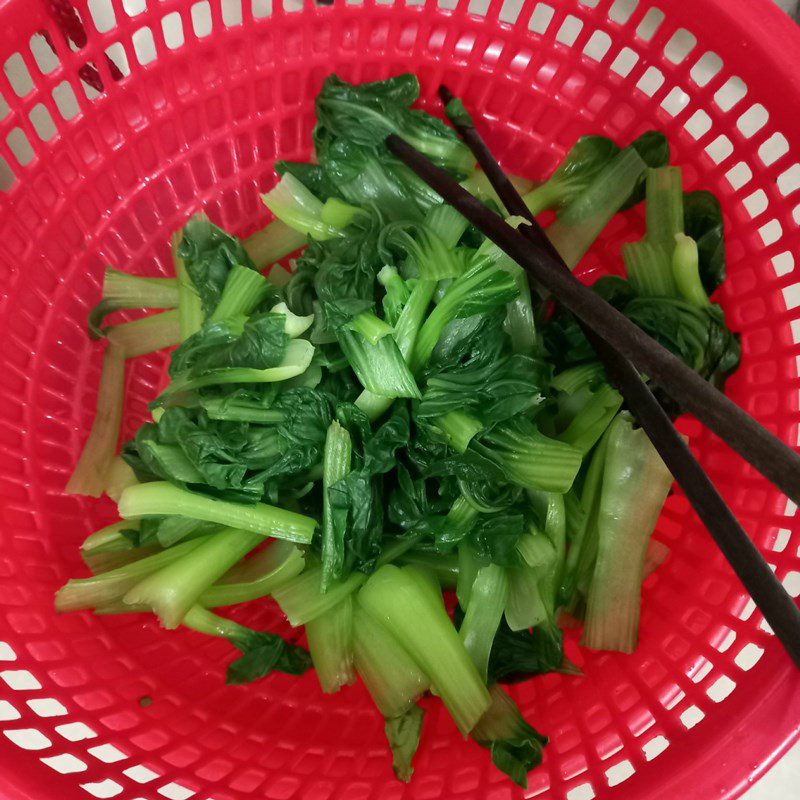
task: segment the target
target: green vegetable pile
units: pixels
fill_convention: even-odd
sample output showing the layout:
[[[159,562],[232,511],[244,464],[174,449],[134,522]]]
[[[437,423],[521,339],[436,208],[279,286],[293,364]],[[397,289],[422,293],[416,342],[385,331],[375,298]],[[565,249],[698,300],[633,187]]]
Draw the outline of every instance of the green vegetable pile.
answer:
[[[522,786],[546,743],[499,685],[549,671],[578,672],[564,656],[560,620],[582,621],[585,647],[630,652],[637,643],[642,576],[666,556],[651,536],[672,479],[645,434],[636,426],[572,316],[528,283],[524,272],[385,150],[384,137],[396,132],[449,172],[488,206],[504,212],[466,147],[444,123],[412,107],[419,89],[415,76],[403,75],[358,87],[330,76],[317,99],[316,164],[277,162],[280,183],[262,198],[276,221],[243,242],[196,215],[172,240],[176,278],[143,278],[108,269],[102,302],[90,314],[90,335],[107,340],[95,423],[68,490],[117,499],[121,521],[90,535],[80,551],[94,576],[70,581],[56,594],[57,609],[155,613],[165,628],[185,627],[227,640],[241,652],[226,672],[229,684],[251,681],[275,670],[298,675],[313,665],[323,691],[333,692],[361,677],[384,718],[396,775],[408,781],[424,715],[417,702],[428,690],[440,697],[460,731],[488,749],[496,766]],[[581,138],[547,181],[537,186],[515,179],[533,213],[556,212],[547,234],[569,264],[575,265],[617,212],[645,200],[646,234],[621,248],[628,278],[600,278],[594,289],[709,380],[721,385],[740,360],[737,340],[709,295],[725,277],[720,207],[709,192],[684,193],[663,135],[648,131],[623,149],[599,135]],[[168,381],[151,405],[152,417],[116,455],[126,359],[172,345]],[[250,630],[211,610],[273,596],[293,627],[305,626],[309,652],[273,633]],[[107,314],[130,308],[161,308],[160,313],[104,327]],[[290,272],[273,264],[304,245]],[[455,590],[454,609],[444,604],[443,591]]]

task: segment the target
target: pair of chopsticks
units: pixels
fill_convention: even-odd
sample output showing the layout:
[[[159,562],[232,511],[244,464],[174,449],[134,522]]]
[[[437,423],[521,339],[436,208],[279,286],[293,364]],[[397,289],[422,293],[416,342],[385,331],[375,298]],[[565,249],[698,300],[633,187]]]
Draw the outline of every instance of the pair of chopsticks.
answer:
[[[642,371],[678,402],[683,410],[693,414],[795,502],[800,503],[800,456],[682,362],[573,276],[472,124],[460,118],[453,123],[481,167],[509,214],[525,218],[530,224],[515,229],[459,185],[447,173],[398,136],[391,135],[386,139],[387,148],[518,264],[579,319],[611,382],[617,386],[627,405],[651,441],[707,529],[793,661],[800,668],[800,611],[734,516],[638,372]],[[444,85],[438,90],[445,107],[455,98]]]

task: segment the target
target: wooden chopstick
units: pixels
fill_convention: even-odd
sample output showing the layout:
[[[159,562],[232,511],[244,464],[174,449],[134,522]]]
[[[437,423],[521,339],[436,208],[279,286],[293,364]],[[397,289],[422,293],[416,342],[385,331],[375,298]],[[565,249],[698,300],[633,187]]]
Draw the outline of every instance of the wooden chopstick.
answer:
[[[752,542],[691,452],[666,413],[631,363],[618,353],[590,329],[583,326],[584,331],[604,366],[609,379],[620,391],[628,407],[648,436],[699,517],[795,664],[800,668],[800,611]],[[569,273],[569,268],[560,257],[475,128],[455,119],[452,123],[472,152],[509,214],[524,217],[531,224],[520,226],[519,231],[536,247],[544,249],[558,260],[560,269]],[[454,96],[443,85],[438,93],[446,107]]]
[[[529,240],[506,223],[503,218],[489,209],[425,156],[397,135],[391,134],[385,139],[388,149],[458,211],[527,271],[532,278],[540,283],[565,307],[589,326],[615,349],[675,399],[683,410],[692,414],[716,434],[796,503],[800,503],[800,456],[669,351],[650,337],[636,325],[569,273],[560,268],[560,261],[545,249],[532,250]]]

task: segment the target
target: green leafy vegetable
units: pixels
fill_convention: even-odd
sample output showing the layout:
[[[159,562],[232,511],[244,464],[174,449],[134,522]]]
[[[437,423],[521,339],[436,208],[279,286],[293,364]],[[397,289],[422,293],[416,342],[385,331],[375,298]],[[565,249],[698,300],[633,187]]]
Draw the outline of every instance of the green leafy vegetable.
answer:
[[[503,204],[466,146],[447,124],[413,107],[421,94],[416,76],[404,75],[356,86],[330,75],[319,92],[312,150],[318,163],[276,162],[279,181],[262,199],[275,218],[242,242],[197,214],[170,237],[175,278],[145,278],[107,269],[101,303],[90,312],[90,333],[107,338],[95,422],[68,489],[114,499],[122,520],[87,536],[80,553],[92,576],[69,581],[56,595],[57,611],[91,609],[96,614],[151,613],[169,630],[181,626],[228,640],[241,654],[227,668],[228,683],[247,683],[277,670],[297,676],[313,665],[323,692],[336,692],[360,677],[382,717],[396,777],[408,782],[422,729],[421,698],[427,691],[441,699],[461,732],[488,750],[495,765],[523,788],[546,743],[498,685],[553,671],[578,673],[565,656],[561,625],[585,623],[584,644],[629,651],[636,642],[642,575],[665,558],[663,548],[647,544],[671,480],[642,431],[636,430],[576,319],[529,282],[525,271],[387,150],[385,137],[397,133],[427,155],[489,208],[503,214]],[[532,212],[556,212],[545,234],[570,266],[575,266],[618,211],[645,199],[646,234],[620,250],[628,277],[605,276],[592,289],[709,380],[720,386],[739,361],[739,342],[710,296],[724,278],[723,224],[719,203],[706,191],[683,193],[681,169],[670,165],[667,138],[650,130],[623,148],[601,135],[580,138],[551,176],[538,185],[512,176]],[[126,359],[169,347],[168,382],[150,404],[152,415],[117,454]],[[304,625],[310,654],[274,633],[252,630],[210,611],[271,596],[294,629]],[[104,327],[107,313],[128,308],[165,310]],[[450,118],[471,127],[465,107],[457,98],[445,110]],[[455,589],[458,605],[450,616],[446,589]]]
[[[312,664],[308,653],[301,648],[287,643],[283,638],[278,635],[252,630],[199,607],[195,606],[187,614],[183,622],[185,626],[204,634],[226,639],[244,654],[227,666],[226,683],[235,685],[251,682],[265,676],[273,670],[293,675],[302,675]]]
[[[541,762],[543,749],[548,743],[547,737],[541,735],[523,719],[515,703],[499,686],[495,685],[490,688],[491,698],[491,706],[472,731],[472,738],[480,745],[490,750],[492,761],[495,766],[510,777],[512,781],[523,788],[527,788],[527,773]]]

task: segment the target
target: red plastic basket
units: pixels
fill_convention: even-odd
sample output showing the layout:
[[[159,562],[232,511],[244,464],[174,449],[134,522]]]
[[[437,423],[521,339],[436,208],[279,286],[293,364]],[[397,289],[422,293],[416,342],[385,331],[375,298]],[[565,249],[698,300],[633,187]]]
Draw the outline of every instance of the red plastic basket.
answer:
[[[136,617],[96,618],[88,614],[53,615],[53,591],[81,570],[76,546],[88,532],[111,519],[113,506],[61,494],[92,416],[100,354],[83,333],[86,310],[97,301],[104,262],[149,274],[169,271],[168,233],[201,205],[222,226],[246,234],[267,220],[257,194],[272,184],[274,158],[308,158],[315,92],[331,70],[350,80],[378,79],[409,69],[420,75],[425,105],[435,110],[434,89],[443,80],[493,123],[486,135],[509,169],[535,178],[547,171],[580,133],[603,132],[624,142],[651,126],[666,131],[689,188],[708,187],[725,208],[729,277],[720,295],[732,325],[742,333],[743,365],[729,387],[734,399],[785,440],[797,444],[800,337],[800,294],[793,253],[800,251],[799,35],[767,0],[559,0],[511,2],[336,3],[331,7],[251,0],[75,0],[87,33],[66,44],[46,0],[0,0],[0,225],[0,662],[0,795],[11,800],[79,797],[334,800],[467,798],[501,800],[524,796],[490,765],[487,754],[461,739],[443,712],[432,704],[410,787],[393,781],[380,721],[360,686],[323,698],[312,673],[299,680],[278,674],[247,688],[223,686],[227,645],[187,632],[168,633]],[[634,655],[576,653],[586,677],[546,676],[513,688],[524,712],[553,741],[525,796],[573,800],[737,797],[800,733],[800,679],[679,493],[671,497],[657,529],[673,554],[646,585],[640,647]],[[800,592],[800,525],[792,505],[695,423],[683,424],[705,467],[793,594]],[[165,364],[152,357],[129,366],[126,436],[138,427]],[[641,215],[618,217],[582,266],[618,270],[620,241],[642,231]],[[251,624],[286,628],[274,607],[265,602],[246,611]]]

